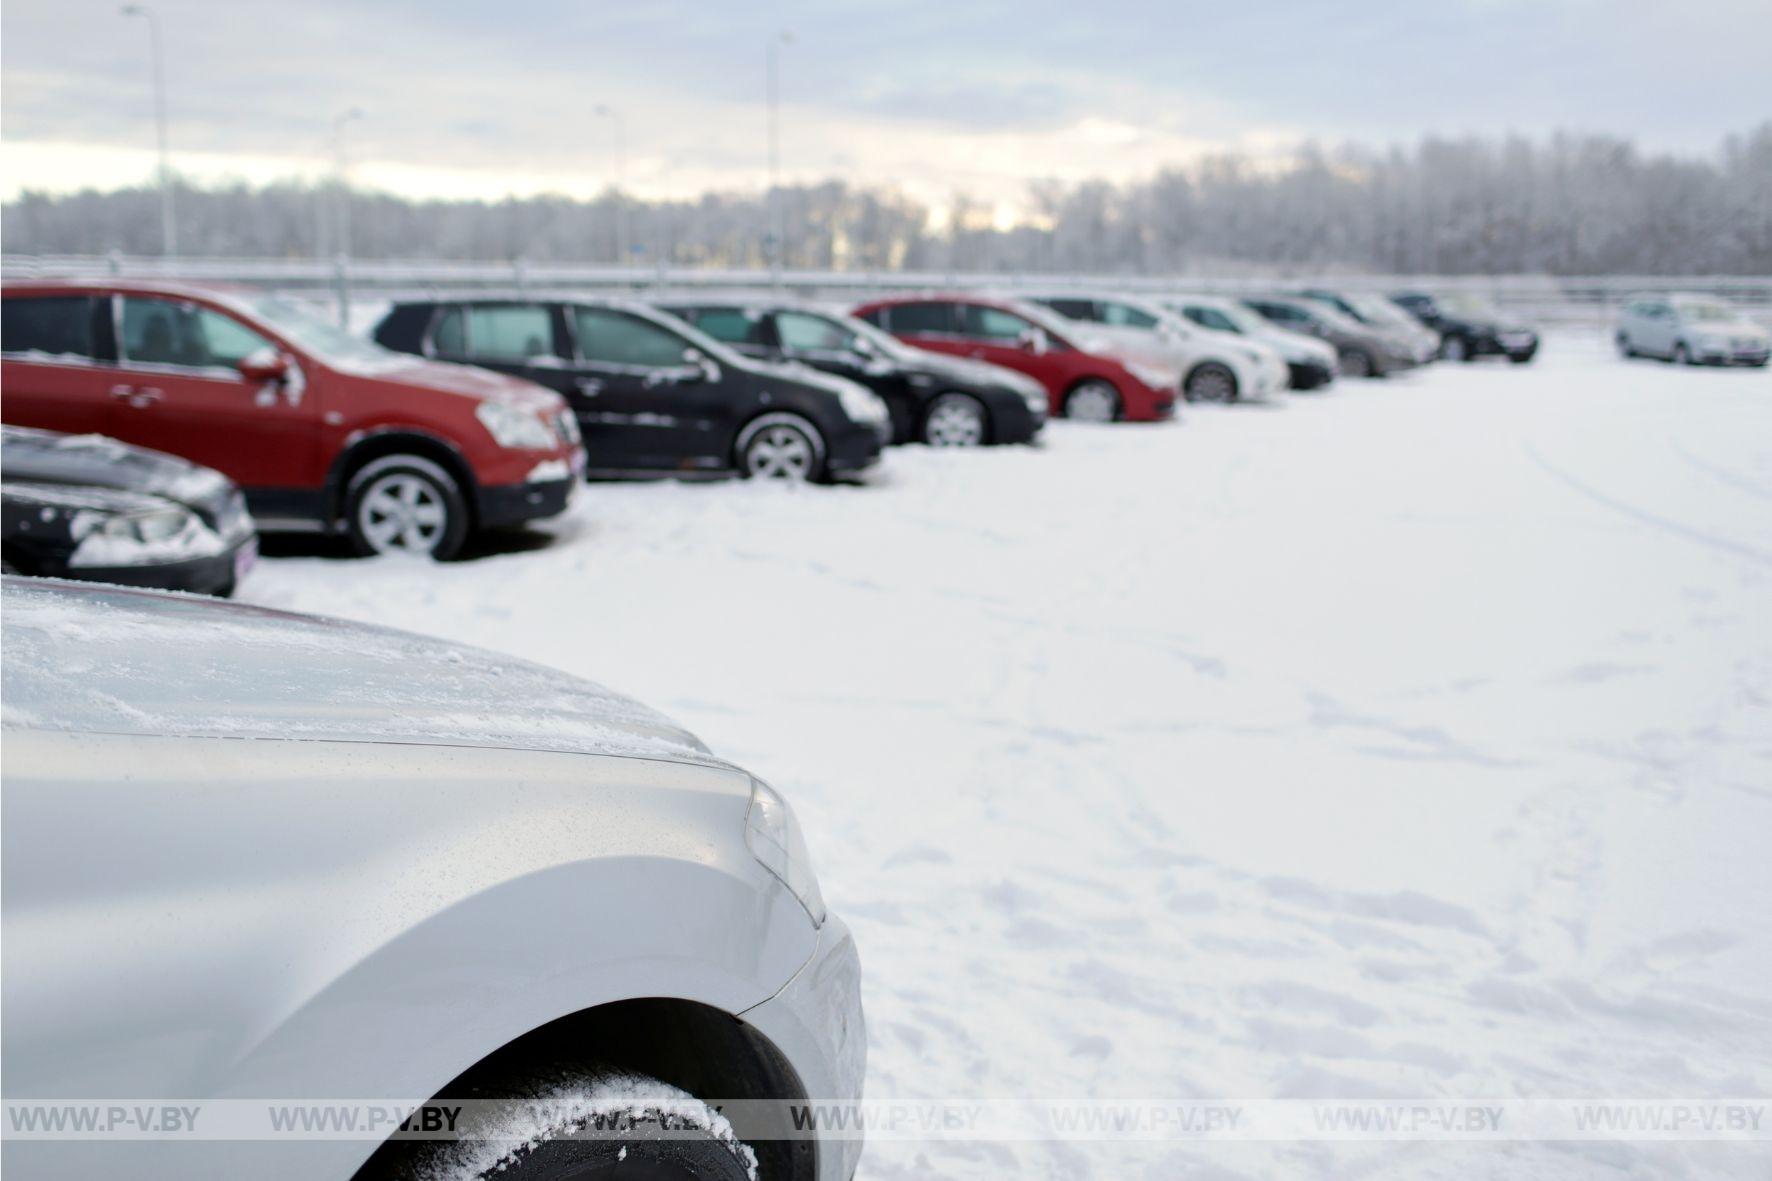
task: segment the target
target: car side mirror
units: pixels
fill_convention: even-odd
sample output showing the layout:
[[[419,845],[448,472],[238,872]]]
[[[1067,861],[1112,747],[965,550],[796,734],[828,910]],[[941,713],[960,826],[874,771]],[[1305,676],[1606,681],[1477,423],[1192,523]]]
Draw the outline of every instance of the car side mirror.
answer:
[[[684,366],[684,380],[695,382],[705,381],[712,382],[717,381],[721,375],[721,370],[715,361],[697,348],[689,347],[684,350],[683,356]]]
[[[1050,340],[1045,331],[1036,327],[1023,332],[1018,340],[1018,347],[1023,351],[1035,356],[1041,356],[1050,351]]]
[[[258,350],[239,360],[236,365],[237,370],[245,381],[260,385],[273,382],[282,382],[288,378],[292,362],[288,356],[267,348]]]

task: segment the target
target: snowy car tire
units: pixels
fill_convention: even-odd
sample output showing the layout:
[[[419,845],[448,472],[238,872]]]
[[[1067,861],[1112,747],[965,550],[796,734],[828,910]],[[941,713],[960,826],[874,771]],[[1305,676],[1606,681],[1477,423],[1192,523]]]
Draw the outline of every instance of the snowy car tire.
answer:
[[[1441,359],[1450,362],[1466,362],[1474,360],[1474,354],[1465,338],[1456,334],[1445,336],[1438,351]]]
[[[455,478],[438,463],[412,454],[395,454],[374,459],[352,474],[345,495],[345,530],[355,550],[362,556],[390,553],[423,554],[440,561],[452,558],[460,549],[470,529],[467,503]]]
[[[1684,342],[1677,343],[1670,359],[1673,363],[1685,366],[1695,364],[1692,354]]]
[[[1068,392],[1063,403],[1066,418],[1078,421],[1099,422],[1115,421],[1120,417],[1121,405],[1118,392],[1111,383],[1100,379],[1091,379],[1080,383]]]
[[[1184,386],[1184,396],[1190,402],[1215,402],[1232,403],[1239,399],[1240,393],[1236,376],[1227,366],[1216,362],[1205,362],[1197,367],[1190,373]]]
[[[1629,336],[1621,330],[1616,337],[1616,344],[1619,354],[1626,359],[1633,359],[1639,356],[1638,351],[1630,341]]]
[[[1370,378],[1378,375],[1372,356],[1362,348],[1346,348],[1339,353],[1339,368],[1343,376],[1362,378]]]
[[[961,393],[943,393],[932,401],[925,416],[922,430],[923,442],[934,447],[973,447],[983,445],[988,438],[988,418],[984,406],[974,397]]]
[[[805,482],[817,479],[823,473],[825,448],[822,435],[810,422],[796,414],[777,412],[762,415],[748,423],[739,434],[734,446],[738,469],[745,478],[769,478],[792,482]]]
[[[620,1075],[575,1087],[565,1087],[528,1098],[513,1098],[504,1108],[476,1113],[465,1140],[414,1143],[412,1151],[393,1161],[390,1177],[456,1181],[748,1181],[756,1168],[756,1154],[738,1139],[729,1122],[716,1109],[686,1093],[650,1078]],[[598,1090],[611,1081],[616,1090],[605,1099]]]

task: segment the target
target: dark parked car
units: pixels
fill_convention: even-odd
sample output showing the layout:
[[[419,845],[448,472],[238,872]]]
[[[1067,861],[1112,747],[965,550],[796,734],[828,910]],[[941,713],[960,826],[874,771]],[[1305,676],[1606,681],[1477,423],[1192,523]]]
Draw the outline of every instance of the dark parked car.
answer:
[[[1469,361],[1484,355],[1506,356],[1511,362],[1523,364],[1532,360],[1539,347],[1539,336],[1534,330],[1519,323],[1479,297],[1462,293],[1439,297],[1419,292],[1402,292],[1391,296],[1392,301],[1441,334],[1440,357],[1450,361]]]
[[[1313,335],[1327,342],[1336,350],[1340,375],[1348,377],[1385,377],[1396,371],[1413,367],[1417,362],[1404,343],[1340,312],[1325,303],[1302,297],[1267,296],[1243,299],[1243,304],[1281,328]]]
[[[521,376],[563,393],[580,423],[590,472],[602,475],[724,473],[803,480],[859,471],[877,462],[891,430],[886,407],[873,392],[853,382],[798,366],[774,365],[746,358],[672,315],[632,302],[518,298],[401,302],[377,326],[374,339],[387,348]]]
[[[4,422],[78,434],[95,433],[173,454],[218,470],[241,485],[261,530],[343,533],[362,554],[395,551],[449,558],[474,529],[500,528],[564,511],[582,463],[575,422],[558,395],[533,384],[392,354],[310,316],[282,298],[245,291],[165,281],[44,280],[6,284],[0,318]]]
[[[80,436],[9,426],[0,428],[0,558],[6,572],[228,595],[257,558],[256,532],[241,490],[218,472],[163,453],[132,447],[102,436]]]
[[[921,441],[934,446],[964,446],[1031,442],[1047,418],[1047,393],[1040,383],[1004,367],[939,354],[907,345],[863,320],[813,307],[772,301],[704,300],[691,303],[667,302],[660,306],[744,355],[761,360],[797,362],[866,385],[884,400],[891,416],[893,443]]]

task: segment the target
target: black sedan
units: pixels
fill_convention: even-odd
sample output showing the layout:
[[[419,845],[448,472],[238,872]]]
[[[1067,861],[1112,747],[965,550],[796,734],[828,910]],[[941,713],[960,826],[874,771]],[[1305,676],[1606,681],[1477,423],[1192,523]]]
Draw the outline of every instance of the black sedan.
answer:
[[[109,438],[0,426],[0,555],[6,572],[228,595],[257,558],[256,530],[240,489],[218,472],[163,453],[125,445]]]
[[[941,355],[912,347],[865,321],[816,307],[776,301],[727,300],[663,303],[663,309],[695,325],[704,333],[753,359],[796,362],[867,385],[885,401],[891,415],[894,443],[921,441],[933,446],[966,446],[1031,442],[1038,436],[1047,416],[1048,394],[1039,382],[1001,366]]]
[[[464,299],[397,303],[373,332],[378,343],[395,350],[488,368],[534,381],[564,394],[578,418],[591,475],[682,475],[727,473],[794,480],[816,479],[859,471],[877,462],[891,431],[886,406],[862,385],[800,366],[771,365],[742,356],[675,317],[639,304],[610,300]]]
[[[1402,292],[1391,295],[1390,299],[1442,335],[1440,357],[1452,361],[1468,361],[1484,355],[1506,356],[1512,363],[1521,364],[1531,361],[1539,348],[1539,336],[1535,331],[1510,319],[1488,302],[1476,296],[1457,294],[1439,298],[1423,292]]]

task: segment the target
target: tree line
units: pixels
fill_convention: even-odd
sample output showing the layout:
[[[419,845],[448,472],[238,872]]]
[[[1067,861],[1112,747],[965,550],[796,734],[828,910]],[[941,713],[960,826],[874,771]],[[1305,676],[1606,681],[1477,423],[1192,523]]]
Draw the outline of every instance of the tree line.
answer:
[[[1129,183],[1037,181],[1027,187],[1018,224],[1001,229],[989,205],[961,191],[937,224],[929,208],[891,188],[857,187],[836,180],[782,188],[785,266],[806,269],[1149,274],[1340,269],[1401,274],[1772,274],[1772,120],[1700,157],[1646,152],[1625,138],[1597,135],[1436,138],[1384,149],[1306,145],[1282,163],[1226,152]],[[346,217],[340,184],[177,185],[180,249],[194,255],[331,258],[347,244],[353,257],[496,261],[614,262],[624,241],[632,263],[719,267],[766,267],[772,252],[768,193],[710,193],[693,200],[641,200],[610,190],[588,200],[549,195],[491,201],[413,199],[383,192],[352,191]],[[158,190],[146,186],[59,194],[26,190],[0,212],[5,251],[15,254],[157,254],[160,247]]]

